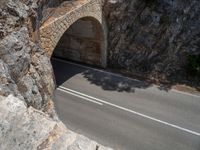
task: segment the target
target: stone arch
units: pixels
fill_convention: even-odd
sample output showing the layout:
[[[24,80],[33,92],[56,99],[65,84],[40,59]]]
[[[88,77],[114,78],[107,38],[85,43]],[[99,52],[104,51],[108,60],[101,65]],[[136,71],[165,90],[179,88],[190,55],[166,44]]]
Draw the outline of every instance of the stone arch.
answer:
[[[101,24],[100,25],[99,21],[92,17],[85,17],[79,19],[72,24],[64,33],[57,44],[53,52],[53,56],[54,56],[65,59],[81,62],[93,65],[105,67],[106,63],[105,46],[105,37],[103,36]]]
[[[41,46],[44,49],[50,58],[59,41],[63,35],[67,30],[72,25],[79,20],[85,18],[89,18],[97,23],[98,21],[98,23],[101,28],[102,33],[101,44],[101,65],[102,67],[106,67],[107,61],[107,43],[106,36],[107,34],[105,22],[102,13],[102,5],[100,1],[96,0],[92,1],[90,1],[70,11],[64,12],[66,11],[59,11],[58,15],[55,12],[54,16],[47,20],[40,28],[40,34]]]

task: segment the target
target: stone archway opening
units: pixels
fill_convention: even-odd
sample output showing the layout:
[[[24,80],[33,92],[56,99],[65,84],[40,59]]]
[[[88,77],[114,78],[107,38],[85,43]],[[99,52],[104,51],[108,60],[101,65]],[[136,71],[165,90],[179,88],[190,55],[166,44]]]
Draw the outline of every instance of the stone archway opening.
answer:
[[[59,41],[53,52],[52,57],[60,58],[62,59],[69,60],[86,64],[102,67],[106,67],[106,41],[102,26],[99,22],[99,21],[92,17],[85,17],[78,20],[69,27],[62,36]]]

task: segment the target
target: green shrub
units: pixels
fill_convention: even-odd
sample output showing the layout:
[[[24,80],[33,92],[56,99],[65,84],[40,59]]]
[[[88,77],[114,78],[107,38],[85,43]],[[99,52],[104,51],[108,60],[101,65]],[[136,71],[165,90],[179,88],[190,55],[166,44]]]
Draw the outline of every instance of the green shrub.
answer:
[[[189,55],[188,57],[188,61],[187,70],[188,74],[194,76],[200,76],[200,55]]]

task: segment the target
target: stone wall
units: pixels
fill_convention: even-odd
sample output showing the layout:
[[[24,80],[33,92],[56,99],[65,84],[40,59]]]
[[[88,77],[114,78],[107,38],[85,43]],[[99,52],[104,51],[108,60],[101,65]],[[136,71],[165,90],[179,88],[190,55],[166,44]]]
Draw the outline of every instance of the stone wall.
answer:
[[[96,20],[92,22],[95,23],[98,30],[96,34],[100,34],[99,35],[101,38],[98,39],[101,40],[101,44],[97,43],[99,42],[92,42],[89,47],[97,47],[94,49],[101,49],[101,52],[100,63],[98,62],[102,67],[106,67],[107,63],[107,33],[105,21],[102,12],[102,7],[103,1],[101,0],[82,0],[78,1],[68,1],[63,3],[59,7],[54,9],[53,14],[48,17],[47,18],[40,27],[40,42],[43,49],[44,49],[50,58],[59,41],[65,32],[77,21],[84,18],[92,18],[89,20]],[[96,59],[95,62],[91,63],[91,59],[93,59],[98,56],[96,52],[92,54],[89,51],[88,55],[90,58],[85,56],[84,61],[86,61],[85,63],[95,64],[97,61]],[[100,47],[102,48],[97,48]]]
[[[190,0],[186,1],[180,0],[109,0],[105,2],[104,9],[104,13],[106,17],[108,28],[108,37],[109,65],[115,68],[127,70],[132,74],[136,74],[150,78],[158,78],[162,80],[185,79],[187,75],[184,67],[187,65],[187,59],[188,55],[198,55],[200,52],[200,6],[198,0]],[[191,78],[188,80],[192,80],[195,78]]]
[[[102,36],[102,32],[101,25],[94,19],[90,17],[86,17],[81,19],[77,21],[72,25],[70,27],[63,35],[61,39],[59,41],[54,51],[53,56],[54,56],[75,61],[86,63],[88,64],[101,66],[101,47],[103,43]]]
[[[83,5],[76,13],[70,11],[69,16],[65,16],[56,23],[49,26],[51,28],[45,28],[47,24],[43,24],[42,29],[43,32],[42,37],[46,43],[43,46],[50,43],[45,36],[50,37],[49,40],[54,42],[47,47],[46,51],[40,47],[39,26],[49,17],[44,15],[45,9],[49,12],[60,4],[63,1],[31,0],[0,0],[0,138],[0,149],[4,150],[9,149],[28,149],[63,149],[105,149],[95,142],[68,130],[62,125],[54,111],[52,100],[52,94],[55,87],[50,59],[48,52],[52,53],[60,38],[69,26],[82,17],[92,16],[101,22],[105,29],[103,17],[101,11],[101,0],[93,0],[89,1],[88,5]],[[104,13],[107,19],[107,23],[109,31],[108,38],[109,62],[110,66],[122,69],[128,70],[133,73],[139,73],[150,77],[154,77],[164,79],[169,78],[179,78],[179,75],[185,75],[184,67],[186,63],[186,59],[188,54],[198,55],[200,44],[200,6],[198,0],[175,0],[171,1],[167,0],[109,0],[105,2]],[[57,33],[57,29],[59,32],[55,35],[50,33]]]
[[[73,23],[82,18],[87,17],[92,17],[99,21],[103,28],[103,26],[102,7],[101,0],[84,0],[82,1],[72,1],[73,5],[67,3],[54,11],[53,15],[52,15],[44,22],[40,28],[40,31],[41,45],[43,48],[48,54],[50,57],[57,44],[62,36],[65,32]]]

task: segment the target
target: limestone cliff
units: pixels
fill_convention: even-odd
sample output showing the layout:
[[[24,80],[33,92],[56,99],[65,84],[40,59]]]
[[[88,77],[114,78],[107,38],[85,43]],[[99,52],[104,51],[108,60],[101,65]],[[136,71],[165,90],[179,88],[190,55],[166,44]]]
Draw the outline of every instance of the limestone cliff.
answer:
[[[54,78],[52,71],[52,67],[49,59],[46,55],[43,49],[40,48],[38,34],[38,28],[43,17],[44,9],[55,5],[50,2],[52,1],[18,0],[1,0],[0,3],[0,150],[12,150],[55,149],[79,149],[84,150],[109,149],[102,146],[93,141],[90,140],[67,129],[59,120],[54,110],[52,99],[52,95],[55,87]]]
[[[162,80],[170,80],[174,81],[181,80],[194,80],[196,77],[189,78],[186,72],[188,55],[200,55],[200,9],[199,0],[189,0],[185,1],[181,0],[109,0],[105,2],[104,11],[107,20],[108,30],[108,42],[109,62],[111,67],[127,70],[132,73],[143,75],[150,78],[158,78]],[[197,77],[199,81],[199,77]]]
[[[31,107],[27,107],[26,103],[19,99],[10,95],[7,98],[0,96],[0,137],[0,149],[3,150],[44,150],[42,149],[49,150],[67,150],[65,149],[74,150],[109,150],[109,148],[106,148],[87,138],[81,135],[79,135],[69,130],[59,121],[54,120],[44,113]]]
[[[51,13],[53,8],[58,6],[63,0],[0,0],[0,150],[47,149],[81,149],[83,150],[108,149],[88,139],[69,130],[62,124],[54,111],[54,107],[52,101],[52,96],[55,86],[51,63],[45,52],[41,47],[39,43],[39,33],[38,29],[44,20],[48,18]],[[158,78],[162,80],[181,79],[188,79],[185,68],[187,64],[187,57],[190,55],[200,55],[200,5],[198,0],[109,0],[105,1],[104,12],[107,21],[108,31],[108,57],[110,67],[127,70],[131,73],[141,74],[151,78]],[[199,77],[196,77],[196,81],[199,81]]]

